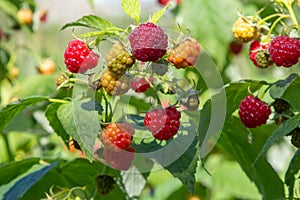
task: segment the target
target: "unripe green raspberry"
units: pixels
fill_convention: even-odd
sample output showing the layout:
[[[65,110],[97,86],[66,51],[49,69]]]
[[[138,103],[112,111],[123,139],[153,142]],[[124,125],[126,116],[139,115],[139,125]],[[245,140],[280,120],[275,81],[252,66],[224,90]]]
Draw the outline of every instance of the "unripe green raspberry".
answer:
[[[126,74],[122,75],[116,73],[109,70],[107,70],[103,75],[101,78],[101,84],[102,86],[109,95],[114,96],[123,94],[127,92],[130,88],[130,79]]]
[[[108,68],[112,71],[118,74],[122,74],[124,73],[126,69],[130,68],[135,62],[135,58],[125,50],[125,49],[121,42],[114,44],[107,54],[106,54],[105,58]]]

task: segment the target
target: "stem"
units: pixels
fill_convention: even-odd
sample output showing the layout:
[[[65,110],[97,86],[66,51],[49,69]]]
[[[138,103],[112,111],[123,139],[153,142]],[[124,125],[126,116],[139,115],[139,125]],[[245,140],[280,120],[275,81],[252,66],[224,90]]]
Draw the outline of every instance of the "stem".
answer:
[[[266,38],[265,37],[265,41],[269,41],[271,34],[276,26],[278,22],[284,18],[286,18],[290,16],[288,15],[283,15],[277,19],[272,25],[270,29]]]
[[[13,155],[11,151],[9,142],[8,137],[8,135],[6,134],[1,134],[3,137],[7,153],[7,154],[9,161],[13,161],[14,160]]]
[[[261,25],[270,19],[271,19],[278,16],[284,16],[284,15],[280,13],[276,13],[271,15],[270,15],[259,21],[259,25]]]
[[[293,10],[292,7],[291,3],[286,2],[288,1],[283,1],[283,3],[287,9],[290,14],[290,16],[294,24],[295,25],[299,25],[297,19]]]
[[[48,98],[49,102],[56,103],[60,103],[63,104],[71,102],[69,101],[64,100],[60,99],[57,99],[49,98],[49,100]]]
[[[87,84],[89,83],[83,80],[74,78],[70,78],[69,81],[73,82],[77,82]]]

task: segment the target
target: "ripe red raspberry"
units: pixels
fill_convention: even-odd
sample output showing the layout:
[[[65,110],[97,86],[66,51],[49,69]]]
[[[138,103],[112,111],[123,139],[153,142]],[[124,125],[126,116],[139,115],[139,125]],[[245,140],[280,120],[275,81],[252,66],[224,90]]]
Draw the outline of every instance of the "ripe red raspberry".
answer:
[[[137,60],[139,60],[145,62],[150,61],[154,62],[156,61],[165,55],[167,46],[168,44],[168,36],[166,35],[161,27],[154,24],[150,22],[148,22],[138,26],[138,27],[133,30],[129,36],[129,39],[130,43],[133,53]]]
[[[75,73],[84,73],[89,69],[96,67],[98,62],[98,55],[94,52],[88,48],[87,44],[84,41],[76,39],[69,42],[67,47],[64,53],[64,61],[66,65],[70,72]]]
[[[174,136],[178,131],[180,124],[180,120],[181,114],[180,112],[176,110],[175,106],[171,106],[164,109],[157,110],[151,111],[146,113],[146,115],[144,119],[144,124],[152,133],[155,138],[159,140],[167,140]]]
[[[124,171],[128,170],[130,166],[132,161],[134,158],[134,154],[135,150],[131,147],[125,150],[120,149],[113,146],[107,146],[109,147],[105,147],[104,150],[103,154],[104,158],[109,165],[116,169],[120,170],[124,170]]]
[[[125,70],[129,68],[134,64],[135,60],[135,58],[126,51],[122,43],[115,43],[106,55],[105,58],[108,68],[112,71],[119,74],[124,74]]]
[[[254,65],[258,67],[259,68],[266,68],[271,65],[273,64],[273,62],[270,57],[270,55],[268,51],[268,49],[270,45],[269,43],[262,43],[257,40],[252,41],[249,48],[249,56]]]
[[[200,46],[197,41],[196,39],[190,37],[186,39],[178,44],[178,46],[168,50],[168,61],[172,63],[173,63],[176,68],[186,68],[186,67],[195,65],[200,54]]]
[[[269,48],[270,56],[277,66],[291,67],[293,65],[297,63],[300,56],[300,41],[296,39],[288,37],[289,36],[277,36],[277,37],[273,39]]]
[[[148,88],[150,88],[149,82],[153,83],[154,81],[154,79],[153,78],[149,78],[148,81],[144,78],[136,78],[136,79],[131,81],[131,87],[134,91],[139,93],[144,92],[148,90]]]
[[[112,144],[122,149],[128,149],[131,145],[132,139],[133,133],[134,135],[134,130],[131,125],[132,124],[126,123],[111,123],[102,130],[101,137],[102,141],[105,146],[111,146]]]
[[[39,14],[39,18],[41,23],[43,23],[47,22],[48,14],[48,10],[41,10]]]
[[[158,0],[158,3],[163,6],[169,3],[169,0]]]
[[[254,128],[261,125],[265,124],[268,119],[270,114],[271,114],[271,110],[269,106],[265,103],[252,95],[247,95],[241,102],[239,106],[239,110],[238,113],[239,115],[241,120],[246,127],[250,128]]]
[[[229,45],[230,52],[234,54],[235,55],[241,54],[239,53],[241,52],[243,47],[243,43],[236,41],[231,41]]]

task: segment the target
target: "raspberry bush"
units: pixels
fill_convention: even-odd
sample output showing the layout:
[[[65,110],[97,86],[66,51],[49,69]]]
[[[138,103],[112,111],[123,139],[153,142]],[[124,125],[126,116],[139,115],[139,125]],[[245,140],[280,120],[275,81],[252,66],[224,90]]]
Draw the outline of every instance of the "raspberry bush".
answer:
[[[118,12],[113,2],[87,2],[94,14],[81,16],[75,1],[67,5],[78,15],[76,20],[66,22],[64,1],[54,10],[52,1],[46,6],[42,2],[29,0],[0,1],[2,21],[0,25],[0,169],[0,199],[198,199],[299,199],[299,181],[300,111],[299,96],[300,90],[299,63],[300,49],[299,2],[294,0],[255,1],[157,0],[149,1],[121,0],[122,12]],[[114,15],[102,12],[104,8]]]

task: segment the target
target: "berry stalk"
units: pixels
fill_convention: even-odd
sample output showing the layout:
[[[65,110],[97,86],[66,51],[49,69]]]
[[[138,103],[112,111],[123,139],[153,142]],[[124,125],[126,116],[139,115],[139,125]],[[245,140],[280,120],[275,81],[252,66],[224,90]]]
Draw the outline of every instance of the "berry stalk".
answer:
[[[299,25],[293,9],[292,8],[292,2],[294,1],[282,1],[282,2],[287,9],[294,24],[295,25]]]
[[[61,99],[57,99],[49,98],[49,100],[48,98],[49,102],[55,103],[66,104],[64,103],[69,103],[70,101],[63,100]]]
[[[282,19],[287,18],[290,16],[288,15],[283,15],[279,17],[272,25],[273,26],[271,26],[266,38],[265,37],[264,42],[268,42],[270,39],[271,34],[276,26],[278,22],[280,22]]]

